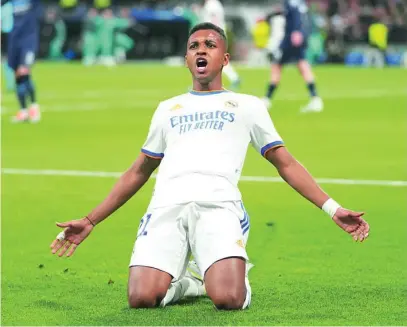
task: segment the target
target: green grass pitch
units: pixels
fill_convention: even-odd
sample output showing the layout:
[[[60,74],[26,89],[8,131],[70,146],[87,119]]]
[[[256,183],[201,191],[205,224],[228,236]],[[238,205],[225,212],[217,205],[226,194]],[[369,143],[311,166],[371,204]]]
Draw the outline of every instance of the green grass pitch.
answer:
[[[323,188],[342,205],[357,210],[364,210],[371,227],[371,237],[363,244],[355,243],[322,212],[311,205],[283,183],[241,181],[240,186],[246,207],[252,219],[248,253],[255,266],[249,274],[253,291],[252,306],[245,312],[217,312],[208,298],[186,300],[163,309],[145,310],[129,310],[126,297],[128,265],[139,222],[148,204],[154,181],[149,182],[130,202],[96,229],[72,258],[60,259],[50,254],[49,245],[58,232],[55,222],[81,217],[101,201],[115,182],[115,178],[10,174],[3,170],[2,179],[1,325],[407,325],[406,222],[406,186],[353,185],[323,184]],[[76,64],[38,63],[34,71],[39,100],[44,112],[41,124],[12,125],[9,120],[17,105],[14,94],[2,92],[2,169],[65,170],[123,172],[136,157],[147,133],[152,114],[159,101],[186,91],[191,82],[186,68],[131,64],[111,69],[100,67],[86,68]],[[289,149],[317,178],[337,178],[349,180],[406,180],[406,71],[399,69],[363,69],[325,66],[315,68],[319,92],[325,101],[325,111],[319,114],[299,115],[299,108],[308,100],[305,86],[294,68],[286,68],[270,114]],[[241,92],[262,96],[268,76],[267,69],[239,69],[243,82]],[[250,147],[243,176],[276,176],[276,170]]]

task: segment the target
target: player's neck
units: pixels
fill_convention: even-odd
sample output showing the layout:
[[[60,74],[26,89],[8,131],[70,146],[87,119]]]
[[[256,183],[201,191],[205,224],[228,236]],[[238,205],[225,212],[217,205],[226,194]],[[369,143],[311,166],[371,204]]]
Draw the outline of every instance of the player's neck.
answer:
[[[209,83],[205,84],[203,84],[198,81],[194,80],[193,83],[193,91],[202,92],[215,91],[219,91],[224,90],[224,88],[221,81],[215,81],[215,80]]]

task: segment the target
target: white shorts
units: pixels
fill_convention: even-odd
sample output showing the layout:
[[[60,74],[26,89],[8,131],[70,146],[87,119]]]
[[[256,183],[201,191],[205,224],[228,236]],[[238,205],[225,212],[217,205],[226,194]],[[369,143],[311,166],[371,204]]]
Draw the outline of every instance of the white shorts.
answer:
[[[203,275],[212,264],[227,257],[241,257],[248,260],[246,249],[250,225],[249,217],[241,201],[208,203],[196,202],[153,209],[142,218],[130,262],[130,266],[149,266],[167,272],[175,279],[179,279],[184,275],[191,253]]]

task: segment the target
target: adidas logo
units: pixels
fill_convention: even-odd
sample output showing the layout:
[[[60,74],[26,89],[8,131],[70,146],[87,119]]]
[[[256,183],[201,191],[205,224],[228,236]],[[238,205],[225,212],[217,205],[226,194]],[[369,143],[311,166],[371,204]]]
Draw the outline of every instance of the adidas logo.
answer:
[[[239,239],[236,243],[239,247],[244,248],[245,248],[245,246],[243,240]]]
[[[183,107],[179,104],[174,105],[170,110],[173,111],[181,109]]]

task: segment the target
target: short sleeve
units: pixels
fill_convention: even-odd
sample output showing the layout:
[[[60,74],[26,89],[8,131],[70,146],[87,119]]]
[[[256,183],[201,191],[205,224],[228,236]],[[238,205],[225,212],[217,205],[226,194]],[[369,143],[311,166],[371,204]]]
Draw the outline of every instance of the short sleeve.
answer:
[[[141,152],[150,157],[159,159],[163,158],[166,146],[164,131],[161,121],[160,112],[160,105],[159,105],[153,116],[150,126],[147,138],[141,150]]]
[[[252,108],[251,116],[252,120],[250,130],[250,134],[251,142],[255,149],[263,156],[272,148],[284,146],[284,142],[276,130],[274,125],[270,117],[266,107],[259,101],[255,103],[255,108]]]

